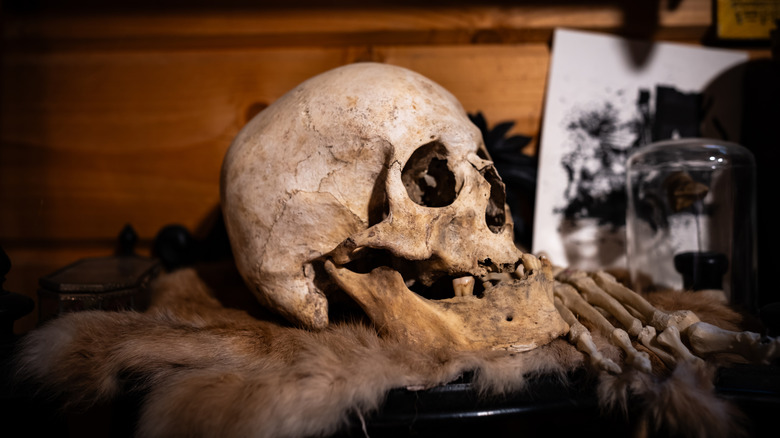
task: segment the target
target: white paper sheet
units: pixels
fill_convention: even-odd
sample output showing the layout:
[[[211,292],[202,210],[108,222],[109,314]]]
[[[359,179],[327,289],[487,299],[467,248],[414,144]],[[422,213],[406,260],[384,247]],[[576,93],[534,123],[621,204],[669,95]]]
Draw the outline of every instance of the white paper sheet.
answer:
[[[534,219],[533,252],[547,254],[554,264],[589,269],[625,267],[625,160],[637,148],[652,141],[656,99],[659,95],[701,98],[699,136],[738,141],[739,129],[741,68],[748,59],[746,52],[667,43],[637,42],[595,33],[559,29],[555,31],[540,142],[538,179]]]

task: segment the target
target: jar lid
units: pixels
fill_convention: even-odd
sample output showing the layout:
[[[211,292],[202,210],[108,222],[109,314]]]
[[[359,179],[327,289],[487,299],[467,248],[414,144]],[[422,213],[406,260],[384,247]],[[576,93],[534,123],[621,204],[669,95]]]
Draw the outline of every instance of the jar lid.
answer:
[[[641,171],[661,165],[668,168],[676,168],[694,170],[716,169],[730,167],[755,167],[755,160],[751,151],[738,144],[722,140],[702,138],[683,138],[656,142],[641,147],[629,156],[626,163],[627,168]]]
[[[124,255],[81,259],[39,279],[39,285],[43,288],[53,292],[72,293],[99,293],[139,287],[158,271],[160,265],[156,259],[134,255]]]

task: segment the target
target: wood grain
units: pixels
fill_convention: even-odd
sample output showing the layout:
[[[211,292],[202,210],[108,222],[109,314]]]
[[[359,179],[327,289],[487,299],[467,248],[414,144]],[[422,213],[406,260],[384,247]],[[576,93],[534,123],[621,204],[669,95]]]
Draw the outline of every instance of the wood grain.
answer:
[[[233,137],[256,108],[262,108],[308,77],[366,55],[341,49],[294,49],[279,50],[193,51],[158,53],[80,53],[40,55],[8,55],[4,67],[3,101],[0,202],[7,207],[0,211],[0,239],[41,240],[53,239],[86,240],[112,238],[125,223],[132,223],[143,238],[150,238],[162,226],[173,221],[194,228],[219,202],[218,182],[222,158]],[[482,110],[489,121],[516,120],[520,131],[535,136],[543,97],[548,52],[544,44],[507,46],[388,47],[375,50],[369,58],[416,69],[450,89],[470,112]]]
[[[440,2],[436,5],[413,6],[383,2],[330,2],[327,7],[312,5],[302,8],[277,4],[273,7],[152,9],[118,10],[96,4],[85,14],[19,14],[6,25],[5,38],[14,46],[43,50],[145,49],[219,48],[249,46],[321,46],[415,44],[511,43],[548,41],[554,27],[569,27],[613,32],[634,36],[700,40],[712,20],[711,0],[688,0],[672,2],[554,1],[543,2]]]

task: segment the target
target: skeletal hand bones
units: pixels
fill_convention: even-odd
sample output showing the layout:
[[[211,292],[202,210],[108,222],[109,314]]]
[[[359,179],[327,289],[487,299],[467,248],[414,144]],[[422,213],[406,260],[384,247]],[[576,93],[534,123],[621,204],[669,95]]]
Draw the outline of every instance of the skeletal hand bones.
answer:
[[[753,332],[737,332],[729,331],[699,320],[696,314],[688,310],[665,312],[652,306],[646,299],[621,284],[611,275],[602,271],[591,273],[569,269],[560,269],[555,278],[561,282],[555,286],[556,298],[567,304],[570,309],[589,321],[604,333],[619,332],[599,313],[594,311],[592,306],[599,306],[628,328],[628,332],[670,367],[679,361],[697,363],[701,361],[701,356],[717,353],[731,353],[736,354],[751,362],[767,364],[780,357],[780,339],[765,337]],[[643,361],[632,360],[637,354],[633,348],[621,341],[616,344],[624,349],[628,358],[626,362],[648,372],[648,365]],[[593,347],[586,345],[579,349],[594,357],[595,362],[603,369],[611,372],[614,368],[602,362]],[[573,284],[578,290],[566,287]]]
[[[690,312],[664,313],[602,272],[591,275],[562,269],[553,281],[550,263],[516,249],[503,184],[485,149],[481,135],[454,96],[429,79],[405,69],[384,64],[358,63],[331,70],[300,84],[249,122],[232,143],[223,165],[221,193],[225,220],[239,271],[260,302],[301,326],[317,330],[327,325],[329,297],[336,289],[345,292],[360,305],[381,333],[429,348],[482,349],[487,348],[532,349],[566,333],[603,369],[616,373],[620,367],[599,354],[579,316],[601,331],[625,352],[627,365],[646,371],[651,367],[647,354],[634,347],[632,340],[637,340],[667,363],[698,360],[683,343],[686,339],[696,355],[725,349],[762,362],[777,357],[777,341],[764,342],[757,334],[727,332],[702,322]],[[442,283],[447,284],[444,299],[434,300]],[[610,313],[618,328],[597,309]]]

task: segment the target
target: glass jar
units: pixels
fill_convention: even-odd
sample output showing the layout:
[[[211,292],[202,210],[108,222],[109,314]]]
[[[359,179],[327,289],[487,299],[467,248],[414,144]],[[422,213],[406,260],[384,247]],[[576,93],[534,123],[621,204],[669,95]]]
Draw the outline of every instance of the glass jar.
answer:
[[[722,291],[725,299],[733,305],[751,313],[757,313],[756,191],[755,180],[755,162],[751,152],[738,144],[712,139],[690,138],[652,143],[636,151],[628,158],[626,169],[628,203],[626,222],[627,256],[628,268],[633,288],[641,292],[667,288],[690,290],[714,289]]]
[[[155,259],[134,255],[85,258],[75,262],[39,279],[39,324],[66,313],[78,311],[93,310],[119,311],[128,310],[144,311],[148,304],[151,280],[160,272],[160,263]]]

